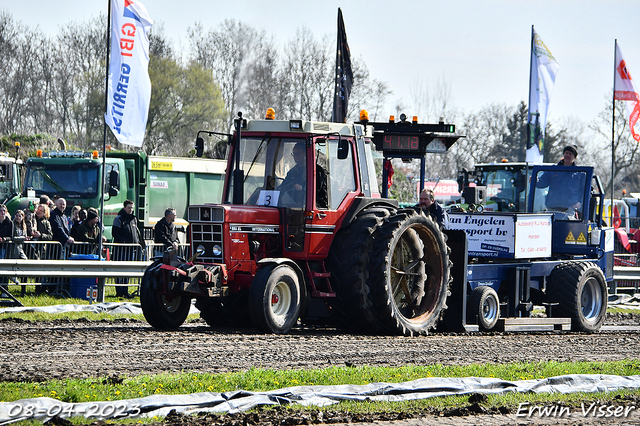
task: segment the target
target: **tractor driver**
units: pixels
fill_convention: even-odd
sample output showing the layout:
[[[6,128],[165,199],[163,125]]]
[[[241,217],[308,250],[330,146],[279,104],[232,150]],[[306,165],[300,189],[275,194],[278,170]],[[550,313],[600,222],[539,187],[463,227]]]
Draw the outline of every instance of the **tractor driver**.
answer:
[[[292,198],[296,206],[303,206],[305,201],[306,193],[306,144],[303,140],[295,144],[292,150],[292,155],[296,164],[287,174],[283,182],[278,189]],[[325,170],[320,164],[316,164],[316,183],[317,187],[316,194],[316,203],[319,208],[327,208],[327,175]]]
[[[292,155],[296,164],[294,167],[289,170],[284,180],[279,188],[280,191],[285,193],[291,197],[295,203],[295,204],[300,206],[304,204],[306,193],[306,145],[304,141],[300,141],[295,144],[292,150]]]
[[[549,187],[545,203],[548,210],[569,211],[580,211],[582,206],[581,199],[582,195],[581,191],[582,185],[581,178],[581,174],[577,173],[561,172],[546,172],[540,176],[536,183],[536,187],[541,188]],[[577,148],[573,145],[567,145],[563,151],[563,159],[556,164],[559,166],[577,166],[575,161],[578,155]]]

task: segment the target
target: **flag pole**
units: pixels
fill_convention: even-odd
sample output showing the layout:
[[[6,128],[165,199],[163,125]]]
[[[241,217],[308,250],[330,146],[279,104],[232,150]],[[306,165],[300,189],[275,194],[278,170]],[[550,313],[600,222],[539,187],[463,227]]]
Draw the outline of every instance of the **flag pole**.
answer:
[[[525,212],[528,207],[529,186],[528,184],[529,180],[528,171],[527,150],[529,149],[529,145],[531,140],[531,117],[530,113],[531,93],[531,88],[532,70],[533,64],[532,53],[534,38],[534,25],[532,25],[531,30],[530,53],[529,52],[530,60],[530,65],[529,88],[529,96],[527,122],[527,139],[525,145],[525,167],[526,173],[525,196]]]
[[[102,249],[103,247],[102,240],[104,224],[104,191],[106,179],[106,150],[107,128],[106,117],[105,118],[103,132],[102,164],[102,183],[100,186],[100,218],[98,238],[98,252],[99,260],[102,255]],[[111,0],[108,0],[108,19],[106,43],[107,43],[107,49],[105,77],[105,106],[104,110],[106,115],[108,106],[108,94],[109,80],[111,33]],[[101,299],[102,301],[104,296],[103,294]]]
[[[616,70],[616,65],[617,43],[617,39],[615,39],[614,44],[614,76],[613,83],[612,106],[612,130],[611,153],[612,151],[611,160],[611,194],[610,198],[611,202],[611,214],[610,216],[611,224],[613,227],[614,192],[614,184],[615,162],[615,92]]]

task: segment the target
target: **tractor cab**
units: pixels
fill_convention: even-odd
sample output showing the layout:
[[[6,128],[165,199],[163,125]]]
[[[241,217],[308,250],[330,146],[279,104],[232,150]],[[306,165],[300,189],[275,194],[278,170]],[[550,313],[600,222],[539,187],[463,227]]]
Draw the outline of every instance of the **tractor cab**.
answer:
[[[599,177],[593,174],[593,167],[586,167],[546,165],[533,167],[531,176],[528,212],[535,213],[552,213],[554,222],[553,233],[553,253],[564,255],[597,255],[599,249],[603,217],[602,207],[604,203],[604,191]],[[611,274],[612,268],[602,268]]]
[[[283,256],[293,259],[307,259],[324,258],[328,253],[334,233],[355,197],[359,196],[372,197],[379,196],[371,150],[371,142],[364,138],[365,130],[361,124],[317,123],[300,120],[244,120],[240,117],[236,122],[236,131],[231,143],[228,170],[223,198],[228,221],[239,225],[239,230],[246,230],[261,224],[276,226],[281,238],[276,242],[272,241],[269,252],[258,251],[255,258]]]

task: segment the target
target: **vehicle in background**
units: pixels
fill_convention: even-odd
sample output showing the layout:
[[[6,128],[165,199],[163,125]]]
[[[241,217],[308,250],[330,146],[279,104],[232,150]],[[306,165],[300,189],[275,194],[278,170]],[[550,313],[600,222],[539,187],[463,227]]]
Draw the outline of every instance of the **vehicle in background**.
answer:
[[[226,166],[226,161],[209,159],[149,156],[142,152],[130,153],[108,153],[106,160],[106,179],[104,183],[104,214],[105,236],[111,239],[111,225],[127,198],[134,201],[140,228],[144,230],[145,239],[152,239],[151,230],[155,223],[162,218],[167,207],[176,208],[176,225],[186,225],[187,208],[190,204],[206,202],[220,202]],[[75,204],[85,209],[92,207],[100,209],[100,188],[102,184],[102,158],[98,152],[89,153],[78,151],[52,151],[46,154],[39,151],[37,156],[26,159],[24,183],[20,192],[6,202],[11,214],[17,209],[30,208],[38,203],[41,195],[58,196],[67,199],[67,214]]]

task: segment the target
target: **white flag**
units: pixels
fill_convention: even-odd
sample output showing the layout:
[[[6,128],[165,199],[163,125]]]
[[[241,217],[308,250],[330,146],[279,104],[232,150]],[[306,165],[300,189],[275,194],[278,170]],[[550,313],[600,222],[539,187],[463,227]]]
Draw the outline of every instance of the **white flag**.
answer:
[[[148,32],[153,24],[145,8],[139,0],[111,0],[111,13],[112,17],[111,28],[111,46],[110,65],[108,83],[108,99],[105,117],[106,122],[120,143],[141,147],[143,142],[148,115],[151,92],[151,85],[148,73],[149,53],[149,45]]]
[[[616,41],[614,84],[614,99],[624,101],[629,117],[629,125],[632,136],[636,141],[640,142],[640,125],[639,121],[640,115],[640,97],[635,87],[617,42]]]
[[[532,27],[531,60],[529,98],[529,112],[528,117],[529,135],[529,139],[527,143],[526,161],[531,163],[538,164],[543,162],[544,140],[548,109],[552,92],[559,67],[559,65],[549,50]]]

